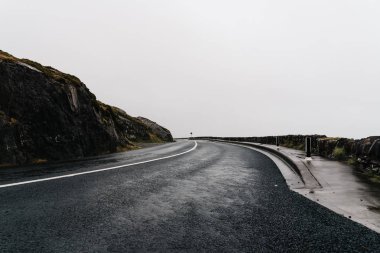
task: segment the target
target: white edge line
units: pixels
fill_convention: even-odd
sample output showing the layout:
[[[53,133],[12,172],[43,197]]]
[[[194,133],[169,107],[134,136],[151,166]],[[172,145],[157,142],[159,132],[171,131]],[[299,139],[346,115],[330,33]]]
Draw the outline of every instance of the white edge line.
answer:
[[[32,180],[13,183],[8,184],[0,185],[0,188],[4,188],[9,187],[21,185],[34,183],[46,181],[55,180],[63,178],[73,177],[81,175],[96,173],[106,171],[118,169],[120,168],[132,166],[141,164],[153,162],[155,161],[167,159],[186,154],[196,149],[198,144],[194,140],[195,144],[191,149],[184,152],[172,155],[159,158],[152,159],[150,160],[144,161],[128,164],[121,165],[107,168],[100,169],[89,171],[82,172],[65,175]]]

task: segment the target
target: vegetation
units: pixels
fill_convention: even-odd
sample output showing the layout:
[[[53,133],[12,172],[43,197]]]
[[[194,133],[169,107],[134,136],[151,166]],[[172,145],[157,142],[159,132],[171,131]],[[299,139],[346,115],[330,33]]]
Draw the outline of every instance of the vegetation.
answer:
[[[163,140],[162,140],[156,135],[152,133],[149,133],[150,141],[156,143],[163,143]]]
[[[80,85],[81,83],[80,79],[74,76],[69,74],[63,73],[49,66],[44,66],[36,62],[26,59],[20,59],[13,56],[8,53],[5,52],[0,50],[0,60],[8,61],[17,63],[18,62],[24,63],[40,71],[48,77],[49,77],[59,82],[65,83],[69,84]]]
[[[8,53],[4,52],[5,51],[0,50],[0,60],[7,60],[14,61],[18,60],[18,59]]]
[[[286,141],[280,145],[288,148],[290,148],[300,150],[304,150],[305,148],[305,147],[304,143],[298,143],[291,141]]]
[[[32,162],[32,164],[43,164],[48,162],[48,160],[46,159],[36,158],[38,159],[33,159]]]
[[[99,101],[95,101],[95,105],[101,113],[102,117],[103,124],[109,124],[109,122],[111,122],[111,118],[114,123],[115,123],[115,127],[118,128],[122,128],[118,123],[120,118],[126,119],[133,123],[141,126],[144,130],[144,132],[147,132],[148,134],[149,139],[135,139],[132,141],[140,141],[145,142],[160,143],[165,142],[155,134],[151,132],[150,128],[138,119],[127,114],[127,113],[120,109],[116,107],[105,104]],[[129,150],[137,147],[129,146],[127,147],[120,147],[119,150],[125,150],[123,149]]]
[[[337,141],[342,138],[336,137],[325,137],[323,138],[319,138],[320,141]]]
[[[380,185],[380,175],[379,175],[372,171],[366,171],[368,172],[364,172],[363,174],[368,177],[369,180],[374,183],[379,183]]]
[[[351,166],[357,166],[358,164],[357,158],[353,157],[350,157],[347,161],[347,163]]]
[[[0,118],[2,121],[3,122],[12,126],[12,125],[16,125],[18,122],[18,120],[12,117],[8,117],[4,112],[0,110]]]
[[[133,144],[125,146],[119,146],[116,148],[116,152],[124,152],[132,150],[136,150],[140,148],[137,145]]]
[[[59,82],[65,83],[68,84],[80,85],[81,83],[80,79],[74,76],[69,74],[63,73],[49,66],[44,66],[36,62],[26,59],[20,59],[20,61],[33,67],[37,69],[43,73],[47,76]]]
[[[332,154],[334,158],[341,161],[345,159],[346,157],[346,153],[343,147],[335,147]]]
[[[10,122],[11,125],[16,125],[18,123],[17,119],[11,117],[9,122]]]

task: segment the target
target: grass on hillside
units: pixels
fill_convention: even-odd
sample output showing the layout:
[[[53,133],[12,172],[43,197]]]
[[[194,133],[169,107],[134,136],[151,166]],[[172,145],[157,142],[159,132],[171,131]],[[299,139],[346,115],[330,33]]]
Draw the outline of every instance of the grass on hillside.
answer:
[[[40,71],[47,76],[59,82],[65,83],[69,84],[80,85],[81,83],[80,79],[72,75],[61,72],[49,66],[44,66],[36,62],[26,59],[20,59],[11,55],[11,54],[5,52],[0,50],[0,60],[12,62],[16,63],[19,62],[24,63]]]

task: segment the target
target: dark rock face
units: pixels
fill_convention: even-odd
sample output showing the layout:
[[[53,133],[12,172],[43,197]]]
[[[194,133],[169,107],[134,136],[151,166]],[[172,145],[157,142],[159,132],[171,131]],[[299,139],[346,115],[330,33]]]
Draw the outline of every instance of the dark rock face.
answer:
[[[153,133],[161,139],[168,142],[173,142],[173,138],[169,130],[146,118],[142,117],[137,117],[137,119],[138,119],[151,129]]]
[[[372,136],[374,137],[370,137],[358,140],[343,138],[324,138],[318,139],[318,145],[319,153],[327,157],[331,157],[335,148],[343,148],[347,156],[352,156],[362,158],[366,158],[374,160],[380,160],[380,137]]]
[[[154,133],[154,131],[139,120],[126,114],[123,110],[101,103],[96,98],[78,78],[28,60],[18,59],[0,50],[0,164],[21,164],[47,160],[57,160],[70,159],[130,149],[134,146],[132,142],[148,142],[165,141],[169,138],[162,138]],[[166,130],[170,136],[170,132]]]
[[[380,136],[374,136],[358,140],[343,138],[323,138],[318,140],[318,149],[320,154],[326,157],[330,158],[334,158],[334,151],[338,148],[342,148],[346,160],[351,159],[356,160],[356,165],[363,170],[373,170],[379,173],[380,171]]]

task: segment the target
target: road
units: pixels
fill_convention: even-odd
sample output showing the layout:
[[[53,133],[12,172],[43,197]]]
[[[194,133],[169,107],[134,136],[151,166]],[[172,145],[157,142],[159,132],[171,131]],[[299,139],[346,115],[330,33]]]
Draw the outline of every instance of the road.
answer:
[[[276,165],[261,153],[242,147],[199,140],[196,149],[194,140],[177,142],[129,152],[103,156],[98,158],[66,163],[0,170],[0,185],[9,185],[0,189],[0,252],[116,252],[139,251],[171,251],[274,252],[380,252],[380,235],[337,214],[289,190]],[[17,185],[12,183],[69,175],[74,173],[79,175],[46,181]],[[128,164],[138,163],[148,160],[154,161],[85,174],[81,173]]]

